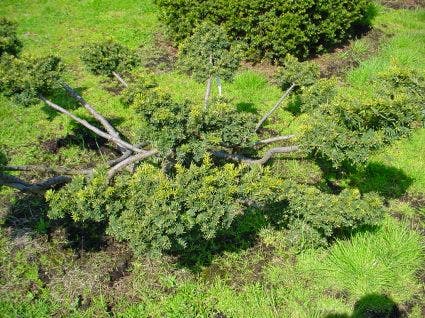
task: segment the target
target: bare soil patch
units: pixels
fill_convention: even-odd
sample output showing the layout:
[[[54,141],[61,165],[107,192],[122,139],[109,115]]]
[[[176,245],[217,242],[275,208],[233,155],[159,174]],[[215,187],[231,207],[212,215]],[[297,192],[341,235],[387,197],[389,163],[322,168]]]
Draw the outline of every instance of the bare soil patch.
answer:
[[[425,0],[380,0],[379,2],[384,5],[391,8],[396,9],[408,9],[425,8]]]

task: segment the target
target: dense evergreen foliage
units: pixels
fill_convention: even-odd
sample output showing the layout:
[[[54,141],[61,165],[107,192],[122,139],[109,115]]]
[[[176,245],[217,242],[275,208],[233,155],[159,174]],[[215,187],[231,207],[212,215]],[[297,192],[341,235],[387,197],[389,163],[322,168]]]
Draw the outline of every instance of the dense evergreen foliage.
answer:
[[[420,126],[424,117],[423,107],[425,100],[423,93],[425,86],[425,77],[411,70],[406,70],[395,66],[391,69],[379,74],[369,82],[369,93],[357,94],[348,87],[340,90],[338,95],[335,91],[335,79],[321,80],[307,90],[303,99],[305,104],[303,110],[309,110],[311,117],[311,124],[304,137],[303,142],[312,154],[323,157],[332,162],[334,166],[338,166],[345,162],[355,165],[364,163],[374,150],[378,149],[401,137],[409,135],[413,129]]]
[[[110,76],[114,72],[129,71],[137,65],[139,61],[137,57],[137,54],[128,48],[110,40],[97,43],[89,44],[83,47],[81,57],[87,68],[93,73],[97,75],[105,75]]]
[[[246,211],[254,209],[262,213],[268,213],[271,206],[279,210],[272,222],[287,230],[287,243],[302,248],[323,245],[337,237],[362,227],[377,225],[382,218],[385,208],[379,196],[373,193],[364,194],[350,188],[332,193],[331,189],[299,183],[273,172],[275,165],[264,167],[273,154],[297,152],[305,159],[329,161],[338,169],[349,164],[355,167],[363,164],[373,151],[409,133],[423,123],[425,78],[416,72],[396,66],[372,79],[368,91],[358,95],[355,88],[332,79],[318,79],[318,68],[310,62],[301,62],[288,54],[276,79],[283,91],[296,86],[293,100],[298,100],[306,118],[304,131],[296,136],[286,136],[278,141],[283,147],[268,148],[270,141],[259,140],[262,132],[256,133],[257,115],[237,110],[237,106],[223,98],[214,99],[207,108],[192,101],[177,101],[169,94],[163,92],[153,76],[146,76],[140,69],[129,76],[132,80],[122,92],[122,101],[138,117],[140,129],[135,133],[144,150],[124,142],[111,125],[81,98],[77,98],[102,124],[109,134],[100,131],[100,136],[116,143],[123,154],[137,152],[128,159],[151,158],[130,173],[122,171],[116,178],[107,165],[100,165],[91,173],[81,172],[62,188],[48,191],[46,195],[50,207],[49,216],[53,218],[71,218],[79,224],[89,221],[100,222],[107,225],[107,232],[119,240],[128,241],[136,253],[150,252],[156,254],[199,244],[200,240],[210,240],[231,226],[236,217],[242,217]],[[0,64],[0,88],[3,94],[16,99],[25,104],[30,104],[43,95],[49,95],[61,82],[59,77],[62,69],[59,59],[52,57],[41,58],[17,57],[4,54]],[[199,63],[217,50],[220,54],[213,56],[213,61],[225,60],[218,68],[193,69],[203,79],[214,74],[229,79],[236,69],[236,63],[229,68],[225,65],[232,57],[229,44],[220,30],[214,33],[206,23],[195,36],[193,48],[198,48],[201,59],[194,53],[185,52],[186,65]],[[124,58],[130,51],[122,46],[109,45],[91,46],[94,50],[92,70],[100,74],[107,74],[119,68],[135,66]],[[69,116],[99,135],[99,130],[74,116]],[[218,40],[218,47],[201,47],[202,40],[207,45],[212,45]],[[148,152],[154,150],[151,157],[144,157]],[[264,161],[250,158],[264,156]],[[55,109],[69,115],[56,105]]]
[[[255,61],[265,57],[275,61],[281,62],[287,52],[303,58],[313,54],[322,52],[340,43],[354,34],[368,26],[371,12],[371,1],[367,0],[356,1],[350,0],[339,1],[287,0],[236,0],[156,0],[162,10],[162,19],[167,24],[170,36],[179,43],[191,35],[196,26],[205,21],[209,21],[218,25],[222,25],[232,39],[241,41],[247,45],[246,57]]]
[[[224,80],[231,80],[239,66],[240,59],[239,58],[240,53],[236,47],[232,43],[225,32],[222,28],[210,23],[204,23],[194,30],[194,34],[186,39],[180,46],[179,57],[179,65],[182,70],[192,75],[198,82],[203,82],[212,77],[218,77]]]
[[[0,56],[6,53],[15,56],[21,51],[22,45],[21,41],[18,38],[16,34],[17,25],[3,17],[0,17]]]
[[[137,112],[143,125],[139,132],[140,142],[147,142],[159,149],[171,162],[177,161],[188,166],[192,161],[201,162],[207,152],[217,149],[229,149],[251,147],[257,139],[254,129],[256,117],[252,114],[237,111],[235,107],[224,100],[215,100],[209,108],[205,109],[199,105],[195,105],[189,101],[177,102],[168,94],[161,91],[152,77],[134,74],[135,83],[123,92],[125,102]]]
[[[20,104],[29,105],[37,102],[40,94],[49,94],[54,89],[60,85],[60,77],[63,71],[63,67],[59,58],[54,56],[50,56],[38,58],[27,56],[21,58],[17,58],[8,54],[4,54],[0,59],[0,92],[6,96],[10,97]]]

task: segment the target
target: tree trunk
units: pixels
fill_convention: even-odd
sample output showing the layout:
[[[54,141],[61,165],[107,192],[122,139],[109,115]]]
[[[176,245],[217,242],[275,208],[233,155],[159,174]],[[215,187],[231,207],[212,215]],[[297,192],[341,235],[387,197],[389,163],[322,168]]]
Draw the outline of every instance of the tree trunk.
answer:
[[[205,111],[208,107],[208,103],[211,92],[212,77],[210,76],[207,81],[205,94],[204,105]]]
[[[266,145],[271,143],[288,140],[293,138],[296,136],[294,135],[287,135],[285,136],[281,136],[273,137],[266,139],[258,141],[255,145],[256,146]]]
[[[71,87],[66,83],[63,83],[62,85],[71,97],[78,101],[84,108],[86,108],[93,117],[100,122],[107,132],[111,135],[117,138],[121,139],[121,138],[117,130],[100,114],[87,102]],[[126,153],[127,148],[120,146],[118,146],[118,147],[122,154]]]
[[[220,77],[217,76],[216,78],[218,89],[219,98],[220,97],[222,97],[222,83]]]
[[[49,189],[55,188],[55,187],[64,185],[72,180],[70,176],[59,176],[53,177],[41,182],[32,184],[28,183],[17,177],[0,173],[0,186],[4,185],[10,187],[17,189],[21,191],[36,194],[42,194]]]
[[[122,170],[126,167],[132,164],[137,162],[155,155],[159,152],[155,149],[152,150],[143,152],[144,153],[139,153],[135,155],[129,157],[111,168],[108,172],[108,180],[111,181],[118,172]]]

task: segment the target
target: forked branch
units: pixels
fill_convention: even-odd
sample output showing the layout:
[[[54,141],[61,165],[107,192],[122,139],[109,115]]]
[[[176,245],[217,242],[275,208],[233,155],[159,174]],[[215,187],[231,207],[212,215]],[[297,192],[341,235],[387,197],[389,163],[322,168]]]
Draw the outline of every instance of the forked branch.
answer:
[[[113,142],[119,146],[125,147],[127,149],[131,150],[135,152],[144,152],[144,150],[138,148],[130,144],[115,136],[113,136],[101,130],[75,115],[58,105],[52,102],[41,95],[38,97],[43,101],[49,106],[58,111],[66,115],[82,125],[96,134],[101,137]]]
[[[86,108],[95,119],[98,120],[109,134],[118,138],[120,139],[119,134],[113,126],[100,114],[82,97],[71,87],[66,83],[63,83],[62,85],[69,95],[77,101],[85,108]]]
[[[82,97],[71,87],[66,83],[62,83],[62,85],[69,95],[77,101],[85,108],[86,108],[93,117],[100,122],[107,132],[111,135],[119,139],[121,139],[121,138],[117,130],[99,113]],[[122,147],[123,146],[118,146],[120,151],[124,154],[126,152],[126,148]]]
[[[124,169],[128,166],[132,164],[140,161],[152,156],[156,155],[158,152],[158,150],[154,149],[153,150],[147,151],[143,153],[139,153],[135,155],[129,157],[111,168],[108,173],[108,179],[109,181],[113,179],[116,174]]]

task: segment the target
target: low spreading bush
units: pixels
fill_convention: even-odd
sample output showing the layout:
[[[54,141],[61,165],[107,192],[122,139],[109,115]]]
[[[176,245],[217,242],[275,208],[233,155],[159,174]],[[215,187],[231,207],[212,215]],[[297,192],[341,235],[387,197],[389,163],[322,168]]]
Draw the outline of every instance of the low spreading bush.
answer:
[[[267,189],[277,188],[277,184],[268,184],[267,171],[257,168],[250,171],[246,167],[227,164],[222,167],[215,167],[207,155],[201,165],[192,165],[187,168],[177,164],[174,177],[170,178],[160,170],[149,164],[145,164],[139,167],[135,174],[118,178],[114,186],[109,186],[100,171],[91,181],[79,177],[59,191],[46,193],[51,207],[49,214],[53,219],[69,215],[76,221],[108,221],[108,233],[120,240],[128,241],[137,253],[149,252],[156,253],[178,247],[183,247],[190,243],[194,244],[201,239],[212,239],[219,230],[228,228],[236,216],[242,214],[244,206],[243,200],[246,196],[254,193],[261,196],[270,193],[251,184],[260,182]]]
[[[399,138],[407,136],[416,128],[421,126],[424,117],[423,106],[425,99],[423,92],[425,88],[425,79],[421,74],[395,66],[386,72],[379,74],[368,83],[373,92],[369,94],[353,92],[348,88],[339,90],[338,95],[333,88],[334,80],[323,80],[306,89],[302,98],[306,104],[301,108],[310,112],[311,123],[302,139],[305,148],[314,156],[319,156],[333,163],[336,168],[345,162],[354,165],[364,164],[373,151]],[[316,93],[322,91],[320,98]]]
[[[132,176],[120,176],[114,185],[108,185],[101,171],[90,180],[78,177],[59,191],[48,191],[47,196],[50,206],[49,217],[54,218],[62,218],[70,215],[74,221],[82,222],[87,221],[108,222],[107,232],[118,240],[128,241],[137,254],[148,252],[155,254],[196,245],[202,240],[209,240],[215,237],[217,233],[230,227],[235,217],[243,215],[248,201],[266,208],[271,202],[282,201],[280,219],[275,221],[288,228],[288,243],[301,249],[325,244],[334,237],[362,226],[373,226],[379,224],[385,210],[381,200],[377,195],[368,194],[363,197],[356,190],[347,190],[338,195],[326,194],[314,187],[288,183],[273,176],[270,170],[255,166],[251,167],[228,164],[221,167],[215,167],[207,155],[200,165],[191,165],[187,168],[179,164],[172,179],[163,172],[152,165],[142,164]]]
[[[305,0],[301,1],[291,0],[278,0],[272,1],[262,0],[156,0],[162,10],[162,19],[168,27],[169,34],[173,40],[179,43],[191,35],[196,26],[207,21],[223,26],[232,39],[241,41],[247,45],[246,56],[251,59],[258,60],[264,57],[280,62],[289,53],[304,58],[310,55],[322,52],[340,43],[369,25],[372,12],[370,0],[355,1],[351,0],[335,1],[328,0],[320,1]]]
[[[0,92],[6,96],[10,97],[19,104],[28,105],[39,102],[38,96],[51,93],[56,88],[60,85],[60,78],[62,74],[63,67],[59,58],[53,56],[49,56],[40,58],[36,58],[29,56],[18,58],[5,54],[0,59]]]
[[[372,227],[378,225],[385,214],[385,210],[382,200],[377,194],[369,193],[362,196],[358,190],[346,189],[337,195],[323,193],[316,188],[307,186],[297,185],[288,189],[288,213],[281,219],[287,222],[289,229],[287,236],[288,243],[300,249],[325,245],[334,238],[351,232],[361,227]]]
[[[110,40],[97,43],[89,44],[83,47],[82,51],[81,58],[84,63],[91,72],[97,75],[105,75],[110,76],[114,72],[118,72],[129,71],[137,65],[138,65],[139,61],[137,54],[128,48],[116,42]]]

